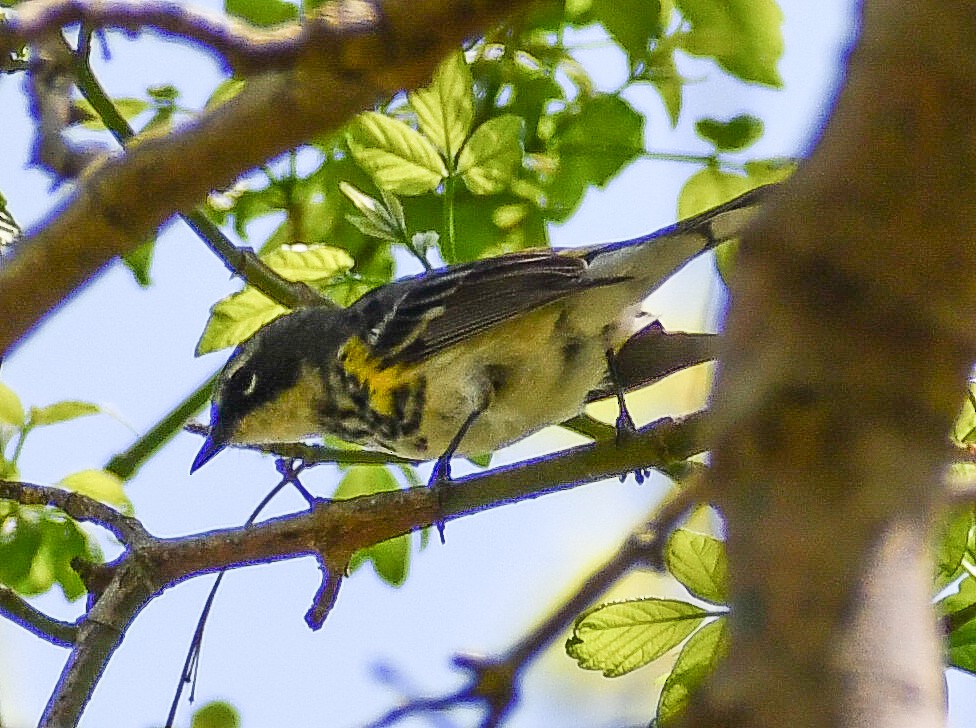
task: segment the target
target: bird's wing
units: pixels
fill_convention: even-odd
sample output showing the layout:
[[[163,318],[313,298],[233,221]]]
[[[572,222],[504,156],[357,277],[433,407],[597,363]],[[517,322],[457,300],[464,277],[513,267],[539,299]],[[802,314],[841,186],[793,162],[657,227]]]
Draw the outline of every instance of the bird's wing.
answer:
[[[357,304],[370,327],[370,342],[376,354],[382,357],[396,356],[398,361],[417,361],[476,335],[498,324],[587,288],[615,283],[614,279],[590,280],[584,276],[588,263],[578,256],[561,254],[553,249],[521,252],[452,267],[404,280],[366,295]]]

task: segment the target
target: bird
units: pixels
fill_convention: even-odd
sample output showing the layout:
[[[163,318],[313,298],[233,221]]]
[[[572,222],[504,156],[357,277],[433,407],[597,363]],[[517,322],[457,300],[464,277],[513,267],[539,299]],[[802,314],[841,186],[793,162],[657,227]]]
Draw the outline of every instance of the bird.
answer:
[[[266,324],[236,349],[216,379],[208,434],[190,469],[195,472],[228,445],[266,445],[326,435],[417,461],[437,460],[430,481],[449,479],[451,457],[484,455],[581,412],[589,394],[612,378],[614,354],[642,326],[641,302],[688,261],[726,241],[736,239],[755,214],[772,185],[765,185],[661,230],[635,239],[573,248],[530,249],[431,270],[374,288],[346,308],[322,305],[299,308]]]

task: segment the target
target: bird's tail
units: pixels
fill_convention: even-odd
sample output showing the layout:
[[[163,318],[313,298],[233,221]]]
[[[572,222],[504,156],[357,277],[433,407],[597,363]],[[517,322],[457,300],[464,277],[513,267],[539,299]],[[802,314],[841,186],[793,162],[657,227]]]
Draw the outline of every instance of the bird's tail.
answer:
[[[613,278],[631,280],[635,288],[647,295],[651,293],[685,264],[702,253],[712,249],[722,243],[736,239],[753,219],[772,188],[779,184],[771,184],[755,188],[727,202],[653,233],[638,238],[594,246],[582,255],[590,264],[588,274],[597,279]]]

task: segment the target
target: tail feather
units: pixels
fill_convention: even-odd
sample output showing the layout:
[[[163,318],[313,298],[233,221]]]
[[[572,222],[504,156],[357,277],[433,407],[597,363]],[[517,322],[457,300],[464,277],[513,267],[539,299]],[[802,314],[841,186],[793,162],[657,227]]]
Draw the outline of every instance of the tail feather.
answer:
[[[648,235],[633,239],[595,246],[587,250],[583,255],[590,265],[588,273],[596,279],[628,277],[648,295],[685,264],[699,255],[725,242],[736,239],[753,219],[771,190],[779,185],[772,184],[755,188],[727,202]]]

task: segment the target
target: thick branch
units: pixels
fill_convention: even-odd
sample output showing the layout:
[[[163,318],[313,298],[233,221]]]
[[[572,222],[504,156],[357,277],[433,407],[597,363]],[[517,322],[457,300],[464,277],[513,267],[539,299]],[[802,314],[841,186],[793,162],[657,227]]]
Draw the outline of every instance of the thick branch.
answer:
[[[964,1],[866,0],[861,44],[850,59],[847,82],[818,149],[770,206],[757,231],[743,239],[734,277],[715,402],[721,432],[713,452],[718,502],[726,515],[732,598],[730,659],[705,693],[693,702],[685,725],[934,727],[943,725],[941,650],[930,603],[931,567],[926,543],[949,450],[946,443],[976,351],[976,246],[976,156],[972,121],[976,116],[976,41],[972,3]]]
[[[0,273],[0,310],[6,312],[0,324],[0,353],[9,350],[28,330],[116,256],[132,249],[177,211],[190,209],[212,189],[229,185],[239,174],[317,135],[333,131],[384,94],[423,83],[441,57],[464,38],[513,12],[525,2],[476,0],[459,3],[446,0],[390,0],[382,4],[380,20],[367,25],[341,15],[326,19],[333,31],[308,44],[289,69],[252,78],[239,95],[167,137],[147,139],[87,172],[75,193],[62,208],[28,234]]]

